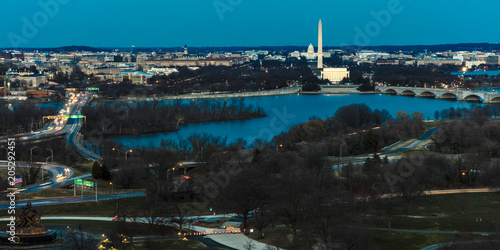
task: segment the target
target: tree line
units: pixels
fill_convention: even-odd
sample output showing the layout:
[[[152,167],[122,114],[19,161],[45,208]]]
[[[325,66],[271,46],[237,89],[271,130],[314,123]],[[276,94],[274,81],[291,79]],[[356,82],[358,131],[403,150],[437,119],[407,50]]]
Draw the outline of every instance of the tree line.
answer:
[[[325,149],[328,155],[339,156],[341,151],[343,156],[377,152],[382,148],[401,140],[415,137],[421,134],[423,129],[423,115],[419,112],[415,112],[411,115],[403,111],[397,113],[396,118],[392,117],[387,110],[372,110],[365,104],[354,104],[341,107],[337,110],[334,116],[323,120],[312,116],[310,121],[296,125],[288,131],[274,137],[272,143],[292,149],[298,143],[309,143]]]
[[[141,102],[133,103],[129,102],[97,103],[91,106],[82,108],[82,113],[87,119],[87,123],[83,133],[88,135],[96,131],[105,135],[140,134],[157,132],[176,131],[179,126],[193,123],[250,119],[264,117],[268,114],[262,108],[251,105],[246,105],[243,98],[221,100],[217,99],[209,99],[185,102],[187,101],[178,100],[165,104],[157,102]]]
[[[18,133],[34,131],[43,127],[44,123],[42,116],[53,115],[56,113],[57,109],[55,108],[39,106],[33,103],[22,103],[20,104],[4,104],[0,105],[0,134],[4,135],[7,134],[16,134]],[[51,122],[46,120],[45,122]]]
[[[481,149],[452,157],[446,156],[408,156],[394,162],[375,154],[363,164],[345,163],[329,160],[330,156],[348,155],[378,152],[382,146],[391,144],[398,140],[417,137],[423,132],[422,113],[416,112],[409,114],[401,110],[394,118],[385,110],[372,110],[363,103],[341,107],[332,118],[322,120],[312,116],[310,121],[294,126],[289,132],[278,135],[270,142],[253,143],[254,148],[245,148],[247,142],[240,139],[229,143],[226,138],[202,134],[194,134],[179,142],[164,139],[159,148],[148,147],[135,149],[124,159],[125,148],[111,141],[104,142],[101,152],[104,159],[103,164],[111,169],[119,169],[111,177],[116,188],[146,188],[148,195],[148,208],[143,211],[132,211],[125,209],[118,211],[119,232],[131,235],[137,234],[132,223],[124,226],[119,221],[142,217],[151,218],[153,230],[155,218],[171,218],[183,226],[188,213],[209,213],[211,207],[215,213],[237,213],[243,220],[243,227],[256,229],[258,238],[269,237],[270,243],[288,249],[301,249],[313,245],[326,248],[334,246],[345,248],[375,248],[374,235],[364,227],[370,225],[373,215],[385,219],[388,228],[392,228],[392,222],[396,216],[411,214],[414,202],[420,198],[425,190],[439,188],[454,188],[488,186],[493,187],[500,185],[500,165]],[[481,125],[488,136],[496,134],[497,126],[489,125],[490,121],[468,118],[460,122],[473,122],[472,131]],[[178,170],[184,161],[199,161],[199,166],[188,169],[186,175]],[[462,138],[456,134],[443,134],[448,138]],[[451,122],[449,126],[460,131],[465,131]],[[274,234],[290,236],[270,238]],[[96,165],[95,172],[103,171]],[[479,138],[486,145],[492,144]]]

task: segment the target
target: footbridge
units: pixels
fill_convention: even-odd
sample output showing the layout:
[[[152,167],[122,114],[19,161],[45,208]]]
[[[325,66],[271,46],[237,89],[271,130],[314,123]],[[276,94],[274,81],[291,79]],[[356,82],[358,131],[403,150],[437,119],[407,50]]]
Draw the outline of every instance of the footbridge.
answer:
[[[461,89],[453,89],[431,88],[403,87],[385,86],[375,87],[380,93],[394,95],[411,96],[431,98],[442,99],[454,100],[461,101],[480,102],[485,103],[500,103],[500,93],[485,92],[477,91],[473,91]]]

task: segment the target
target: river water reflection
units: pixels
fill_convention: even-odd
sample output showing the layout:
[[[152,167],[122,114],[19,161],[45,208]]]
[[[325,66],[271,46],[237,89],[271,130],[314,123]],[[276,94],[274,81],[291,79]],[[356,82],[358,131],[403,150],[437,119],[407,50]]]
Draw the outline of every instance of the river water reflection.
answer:
[[[425,119],[434,119],[434,111],[450,108],[468,108],[474,105],[484,105],[464,102],[401,96],[395,96],[376,94],[354,94],[350,95],[291,95],[256,97],[245,98],[245,103],[262,107],[269,113],[268,117],[249,120],[192,124],[180,127],[180,131],[165,133],[159,133],[136,136],[122,136],[113,138],[113,140],[128,147],[156,147],[160,145],[161,139],[169,138],[178,141],[194,133],[206,133],[227,138],[229,142],[241,137],[249,143],[258,138],[268,140],[281,132],[289,130],[292,126],[307,121],[314,116],[324,119],[333,116],[339,107],[351,104],[366,103],[371,109],[387,109],[394,118],[397,111],[405,111],[410,114],[415,111],[423,113]]]

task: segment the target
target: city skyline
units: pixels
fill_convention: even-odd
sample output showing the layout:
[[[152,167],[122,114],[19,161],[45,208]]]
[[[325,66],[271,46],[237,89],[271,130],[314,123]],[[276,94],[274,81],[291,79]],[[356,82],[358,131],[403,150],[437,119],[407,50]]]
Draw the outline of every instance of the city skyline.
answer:
[[[339,2],[315,1],[309,4],[297,1],[276,1],[269,3],[261,1],[235,1],[217,0],[213,1],[175,2],[149,1],[145,3],[129,0],[118,3],[109,1],[104,2],[88,1],[84,2],[65,0],[41,0],[22,5],[16,2],[6,2],[4,8],[11,10],[1,17],[2,23],[7,23],[1,28],[3,36],[0,40],[0,47],[57,47],[71,45],[83,45],[97,47],[180,47],[184,44],[194,47],[217,46],[306,46],[311,42],[317,45],[317,21],[322,18],[323,26],[323,46],[340,46],[353,45],[368,46],[391,45],[421,45],[460,43],[499,43],[500,35],[493,32],[495,20],[495,7],[484,9],[478,2],[452,5],[427,1],[391,0],[376,3],[367,1]],[[467,12],[467,19],[462,18],[465,9]]]

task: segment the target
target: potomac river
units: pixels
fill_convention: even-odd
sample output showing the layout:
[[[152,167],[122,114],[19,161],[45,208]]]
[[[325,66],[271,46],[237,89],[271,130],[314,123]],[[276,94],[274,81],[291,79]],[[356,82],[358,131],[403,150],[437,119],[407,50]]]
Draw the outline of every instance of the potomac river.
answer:
[[[247,141],[248,145],[258,138],[267,140],[271,140],[273,136],[289,130],[292,126],[309,120],[314,116],[322,119],[333,116],[338,108],[344,105],[366,103],[372,110],[379,109],[387,109],[394,118],[397,111],[405,111],[410,114],[416,110],[424,114],[424,119],[434,119],[434,111],[452,108],[468,108],[474,105],[484,105],[465,102],[414,97],[384,95],[380,94],[313,95],[294,95],[267,96],[257,97],[245,97],[245,104],[262,107],[268,113],[268,117],[249,120],[190,124],[185,126],[181,126],[179,131],[173,132],[148,134],[136,136],[122,136],[114,137],[113,140],[129,148],[136,147],[158,147],[162,139],[168,138],[178,141],[194,133],[206,133],[218,136],[227,137],[229,143],[239,137]],[[165,100],[165,104],[173,101]]]

